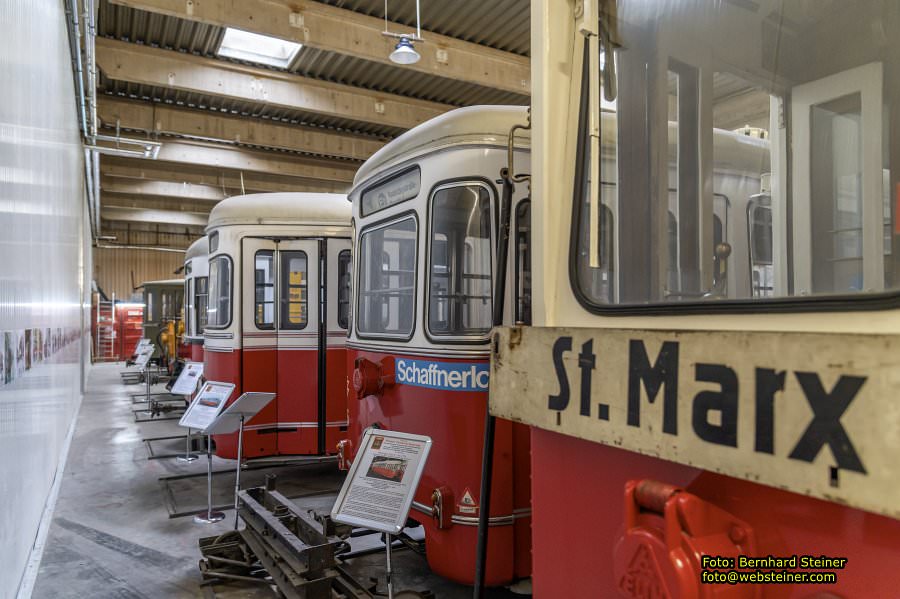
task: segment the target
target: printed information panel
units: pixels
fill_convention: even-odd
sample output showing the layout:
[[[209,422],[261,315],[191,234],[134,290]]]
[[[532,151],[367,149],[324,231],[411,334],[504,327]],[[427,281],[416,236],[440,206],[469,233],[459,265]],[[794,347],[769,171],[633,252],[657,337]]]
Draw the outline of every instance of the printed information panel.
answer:
[[[195,429],[205,432],[224,408],[235,387],[235,384],[207,381],[187,409],[179,422],[179,426]]]
[[[204,363],[186,362],[179,376],[171,390],[171,394],[182,395],[191,395],[195,392],[203,374],[204,368]]]
[[[151,345],[146,345],[141,347],[134,362],[135,366],[142,370],[146,368],[154,352],[154,347]]]
[[[498,329],[491,362],[490,409],[494,415],[545,429],[899,518],[897,491],[900,478],[900,435],[896,434],[900,415],[900,336],[711,331],[656,331],[612,329],[523,327]]]
[[[136,345],[131,355],[138,355],[144,347],[150,346],[151,344],[150,340],[145,338],[141,338]]]
[[[432,442],[429,437],[379,429],[368,429],[363,436],[362,447],[353,463],[332,510],[331,515],[335,521],[390,534],[398,534],[406,524],[408,513],[431,447]]]

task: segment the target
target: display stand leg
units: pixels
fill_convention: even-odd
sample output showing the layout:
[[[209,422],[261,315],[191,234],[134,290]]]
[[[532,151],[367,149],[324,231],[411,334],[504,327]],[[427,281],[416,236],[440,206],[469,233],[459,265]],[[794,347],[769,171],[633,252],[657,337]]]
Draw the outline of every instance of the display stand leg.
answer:
[[[186,438],[185,452],[184,456],[180,456],[176,457],[176,461],[184,463],[189,463],[198,459],[197,455],[192,453],[190,445],[191,439],[191,428],[188,428]],[[191,396],[187,395],[189,405],[190,403]]]
[[[145,369],[144,374],[146,385],[146,392],[147,412],[152,416],[155,412],[156,407],[151,393],[151,375],[149,369]]]
[[[384,534],[386,549],[386,579],[388,595],[388,599],[393,599],[392,563],[391,560],[393,535],[388,534]]]
[[[242,448],[244,425],[244,416],[242,413],[241,415],[238,440],[237,463],[235,477],[234,508],[235,512],[234,526],[234,530],[238,530],[239,516],[238,512],[239,504],[240,476],[242,461]]]
[[[212,510],[212,468],[211,439],[207,434],[207,456],[208,460],[207,483],[207,497],[208,503],[206,512],[203,512],[194,516],[194,523],[213,523],[221,521],[225,518],[225,514],[221,512]]]
[[[192,429],[188,428],[186,437],[185,454],[182,456],[177,456],[176,461],[185,463],[189,463],[194,461],[198,459],[198,456],[192,453],[191,452],[190,441],[191,443],[191,430]]]

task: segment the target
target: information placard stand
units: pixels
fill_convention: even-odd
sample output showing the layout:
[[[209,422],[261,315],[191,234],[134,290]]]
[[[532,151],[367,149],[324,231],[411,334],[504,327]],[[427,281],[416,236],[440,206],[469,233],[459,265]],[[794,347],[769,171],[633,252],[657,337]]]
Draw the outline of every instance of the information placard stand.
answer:
[[[148,366],[154,350],[152,345],[139,346],[139,352],[135,364],[141,372],[146,384],[146,401],[148,405],[146,411],[153,414],[155,409],[151,393],[151,378]]]
[[[207,381],[203,386],[180,420],[179,425],[188,428],[200,429],[207,437],[207,510],[194,516],[194,523],[213,523],[225,519],[225,513],[212,510],[212,470],[211,435],[210,427],[225,407],[228,399],[234,390],[235,384]]]
[[[245,392],[223,412],[209,426],[206,432],[213,434],[228,434],[238,431],[238,447],[234,494],[234,505],[235,513],[234,530],[238,529],[238,517],[240,482],[240,476],[243,453],[243,435],[245,422],[250,420],[275,398],[276,393],[252,392]]]
[[[367,429],[362,440],[360,449],[350,469],[332,510],[331,517],[336,522],[357,526],[384,533],[386,552],[386,577],[389,599],[393,597],[391,550],[393,537],[401,532],[407,520],[409,510],[431,448],[432,441],[430,437],[380,429]]]
[[[196,392],[199,385],[202,380],[204,365],[203,363],[187,362],[181,372],[178,378],[172,388],[172,394],[178,394],[185,395],[189,405],[192,401],[192,397]],[[177,456],[176,461],[184,463],[189,463],[198,459],[198,455],[191,453],[191,428],[187,426],[185,453],[183,456]]]

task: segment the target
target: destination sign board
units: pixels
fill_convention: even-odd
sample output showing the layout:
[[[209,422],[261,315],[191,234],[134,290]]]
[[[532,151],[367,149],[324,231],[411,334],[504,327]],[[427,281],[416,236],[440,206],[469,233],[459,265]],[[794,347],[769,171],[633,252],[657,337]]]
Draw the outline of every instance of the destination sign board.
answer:
[[[900,510],[896,500],[900,476],[900,437],[897,433],[900,416],[900,336],[714,331],[656,331],[612,329],[523,327],[498,329],[491,360],[490,409],[494,415],[545,429],[899,518]]]

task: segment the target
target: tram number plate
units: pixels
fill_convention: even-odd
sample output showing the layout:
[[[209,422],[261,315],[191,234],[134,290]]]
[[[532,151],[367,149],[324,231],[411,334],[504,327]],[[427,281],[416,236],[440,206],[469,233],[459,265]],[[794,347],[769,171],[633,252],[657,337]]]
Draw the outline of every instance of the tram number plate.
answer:
[[[580,438],[900,518],[900,505],[896,500],[900,486],[900,409],[900,336],[702,331],[644,331],[608,329],[526,328],[497,330],[491,362],[490,405],[494,415]]]

